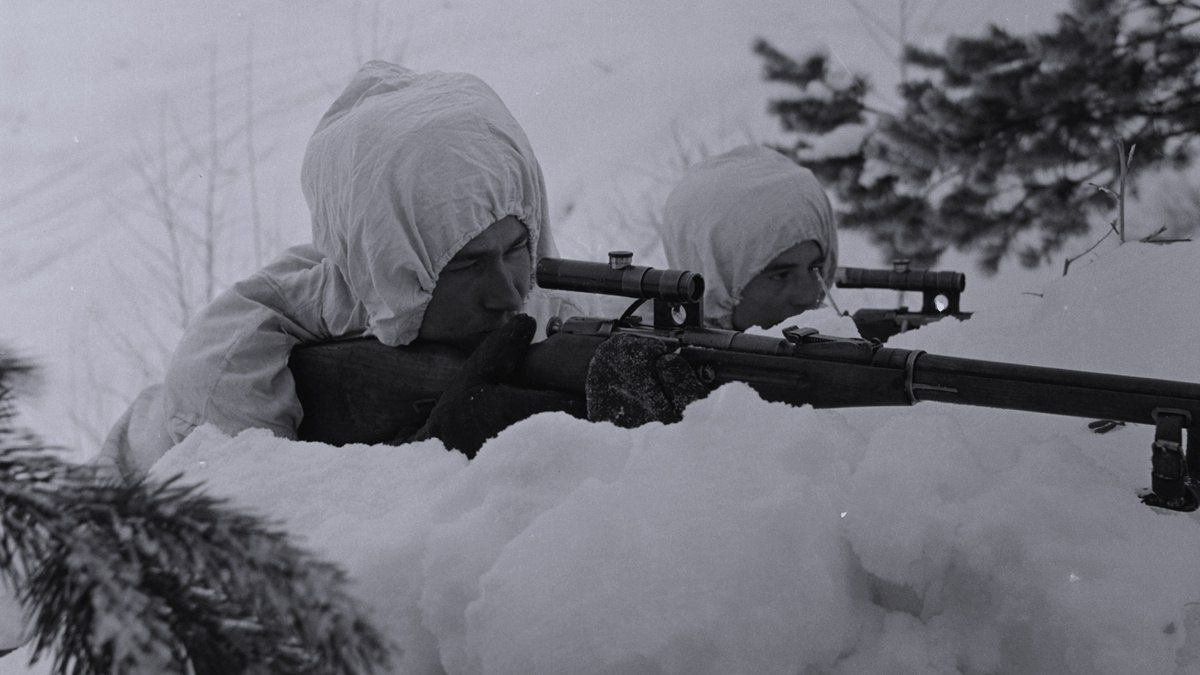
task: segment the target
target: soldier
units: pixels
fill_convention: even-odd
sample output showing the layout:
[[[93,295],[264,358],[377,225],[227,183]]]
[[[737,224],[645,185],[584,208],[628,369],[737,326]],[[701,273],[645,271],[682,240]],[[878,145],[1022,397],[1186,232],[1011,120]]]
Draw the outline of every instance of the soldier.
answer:
[[[115,464],[128,479],[143,475],[152,462],[202,424],[209,423],[232,435],[248,428],[265,428],[282,437],[294,439],[303,414],[287,362],[294,346],[370,335],[391,347],[425,340],[456,347],[468,353],[525,306],[544,316],[572,312],[563,299],[531,293],[535,260],[555,252],[547,221],[547,202],[541,169],[524,132],[496,94],[477,77],[458,73],[419,73],[378,60],[364,65],[322,118],[307,147],[300,178],[312,216],[312,243],[291,248],[257,273],[228,289],[195,317],[175,350],[163,383],[144,390],[106,439],[101,461]],[[509,391],[490,407],[508,409],[495,423],[546,409],[578,409],[581,404],[539,392],[520,397]],[[528,321],[507,330],[508,344],[492,346],[493,353],[524,349],[533,336]]]
[[[821,303],[836,273],[838,240],[832,208],[823,189],[812,172],[795,164],[779,153],[762,146],[747,145],[692,165],[669,196],[663,213],[662,235],[669,266],[701,272],[706,282],[704,309],[706,322],[718,328],[744,330],[752,326],[770,327]]]

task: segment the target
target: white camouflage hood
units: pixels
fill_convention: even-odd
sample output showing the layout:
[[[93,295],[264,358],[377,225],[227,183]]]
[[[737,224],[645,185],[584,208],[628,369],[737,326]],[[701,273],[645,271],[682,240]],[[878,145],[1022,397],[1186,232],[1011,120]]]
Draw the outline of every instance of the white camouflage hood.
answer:
[[[435,72],[419,73],[380,60],[366,63],[320,121],[308,145],[302,168],[302,187],[312,215],[313,244],[335,280],[339,275],[368,313],[368,331],[386,345],[404,345],[414,340],[440,271],[462,247],[492,223],[512,214],[527,225],[533,259],[554,253],[546,222],[547,204],[542,172],[525,134],[495,92],[478,78],[467,74]]]
[[[704,302],[705,319],[709,324],[732,329],[732,314],[746,285],[780,253],[806,240],[816,240],[827,259],[824,277],[828,287],[832,285],[837,263],[837,234],[832,208],[822,186],[811,172],[769,148],[749,144],[691,166],[667,199],[664,211],[662,235],[669,266],[702,273],[706,283]]]

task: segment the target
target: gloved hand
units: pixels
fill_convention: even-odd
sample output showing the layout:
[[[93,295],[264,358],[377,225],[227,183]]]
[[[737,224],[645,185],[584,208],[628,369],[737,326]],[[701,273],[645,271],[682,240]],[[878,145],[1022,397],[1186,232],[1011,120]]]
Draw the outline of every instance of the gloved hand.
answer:
[[[708,396],[709,388],[700,381],[683,358],[672,352],[659,340],[628,334],[620,334],[601,343],[590,364],[586,380],[587,414],[590,421],[608,421],[623,427],[632,428],[654,421],[672,423],[681,420],[683,409],[696,400]]]
[[[530,316],[519,314],[500,327],[480,344],[465,363],[460,373],[438,400],[425,424],[410,440],[417,441],[437,437],[450,448],[461,451],[472,459],[484,442],[517,421],[541,412],[562,411],[583,419],[586,414],[586,405],[580,398],[565,393],[520,388],[506,383],[519,369],[536,330],[536,321]]]

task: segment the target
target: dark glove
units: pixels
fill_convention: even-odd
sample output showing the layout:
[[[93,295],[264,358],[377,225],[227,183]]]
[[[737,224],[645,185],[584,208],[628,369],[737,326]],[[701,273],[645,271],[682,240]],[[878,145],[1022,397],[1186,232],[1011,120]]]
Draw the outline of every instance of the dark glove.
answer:
[[[681,420],[683,409],[696,400],[707,396],[710,390],[696,376],[684,359],[677,354],[671,353],[661,340],[627,334],[620,334],[605,341],[596,351],[588,370],[586,388],[588,419],[592,421],[608,421],[623,427],[632,428],[654,421],[672,423]]]
[[[505,384],[519,370],[536,330],[536,321],[530,316],[519,314],[499,328],[480,344],[465,363],[460,373],[438,400],[425,424],[410,440],[423,440],[433,437],[440,438],[448,448],[459,450],[472,459],[484,442],[512,424],[540,412],[561,411],[583,418],[586,413],[586,404],[577,397],[559,392],[527,389]]]

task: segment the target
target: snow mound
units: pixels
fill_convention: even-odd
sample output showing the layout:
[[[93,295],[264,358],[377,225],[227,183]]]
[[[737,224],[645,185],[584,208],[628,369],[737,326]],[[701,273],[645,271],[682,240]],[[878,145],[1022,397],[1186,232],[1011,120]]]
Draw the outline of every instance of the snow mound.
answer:
[[[471,463],[433,441],[401,447],[334,447],[285,441],[255,430],[230,438],[205,426],[169,454],[155,470],[160,478],[179,472],[237,503],[278,520],[313,548],[345,566],[381,625],[404,650],[398,673],[858,673],[869,672],[1175,673],[1200,671],[1200,547],[1196,516],[1151,510],[1136,499],[1149,480],[1150,427],[1132,425],[1101,436],[1087,430],[1086,420],[935,404],[907,408],[816,410],[763,402],[746,386],[729,385],[689,408],[681,424],[626,430],[551,413],[531,418],[501,433]],[[1049,285],[1041,299],[965,322],[944,321],[896,338],[906,345],[982,358],[1091,368],[1200,381],[1195,362],[1175,363],[1183,327],[1167,314],[1196,312],[1194,294],[1173,294],[1200,281],[1194,244],[1167,247],[1125,246]]]

